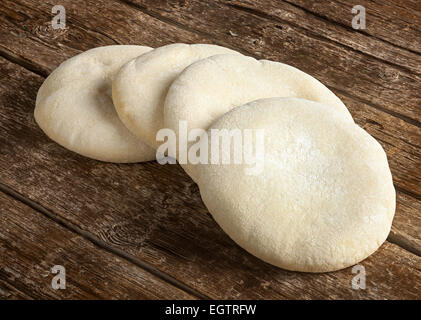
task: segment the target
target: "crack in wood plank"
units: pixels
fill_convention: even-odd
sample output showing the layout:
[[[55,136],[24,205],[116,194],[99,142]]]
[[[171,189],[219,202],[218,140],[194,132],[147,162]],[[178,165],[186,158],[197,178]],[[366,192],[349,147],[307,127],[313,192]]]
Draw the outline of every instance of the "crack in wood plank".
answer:
[[[400,119],[406,122],[419,128],[421,128],[421,122],[417,120],[404,115],[371,102],[367,100],[360,97],[355,96],[345,91],[331,86],[326,86],[331,90],[337,92],[337,93],[350,98],[353,100],[366,104],[368,106],[388,114],[392,116]]]
[[[397,234],[393,234],[392,231],[388,236],[387,241],[388,241],[395,244],[404,249],[416,255],[421,257],[421,248],[415,246],[409,241],[404,237],[401,236]]]
[[[0,43],[0,56],[13,63],[25,68],[25,69],[45,78],[49,75],[50,72],[38,64],[17,55],[10,51],[2,45]]]
[[[416,194],[406,189],[399,186],[395,186],[395,188],[396,190],[405,194],[411,197],[420,201],[421,201],[421,196],[418,194]]]

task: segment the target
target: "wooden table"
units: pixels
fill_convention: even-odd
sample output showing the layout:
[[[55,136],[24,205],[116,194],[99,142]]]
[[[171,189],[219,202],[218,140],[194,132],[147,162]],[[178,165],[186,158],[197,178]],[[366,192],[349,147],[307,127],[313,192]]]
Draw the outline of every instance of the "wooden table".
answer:
[[[354,30],[351,26],[353,1],[264,0],[260,1],[196,0],[161,1],[149,0],[84,1],[80,0],[60,0],[67,13],[66,30],[52,30],[52,8],[58,1],[3,0],[0,8],[0,297],[10,299],[28,298],[67,299],[73,298],[266,299],[421,299],[421,4],[420,0],[354,1],[366,8],[366,30]],[[51,71],[68,58],[93,47],[116,44],[140,44],[155,47],[175,42],[220,44],[257,58],[264,58],[291,64],[320,79],[345,102],[357,122],[379,141],[387,152],[397,192],[397,210],[390,236],[377,252],[361,263],[367,272],[365,290],[352,290],[351,281],[355,275],[350,268],[328,274],[313,274],[289,272],[262,262],[238,247],[216,224],[202,203],[197,187],[178,165],[162,166],[154,162],[128,165],[102,163],[82,157],[66,150],[47,138],[34,122],[33,111],[38,88]],[[66,290],[54,290],[51,286],[53,265],[63,265],[66,269]]]

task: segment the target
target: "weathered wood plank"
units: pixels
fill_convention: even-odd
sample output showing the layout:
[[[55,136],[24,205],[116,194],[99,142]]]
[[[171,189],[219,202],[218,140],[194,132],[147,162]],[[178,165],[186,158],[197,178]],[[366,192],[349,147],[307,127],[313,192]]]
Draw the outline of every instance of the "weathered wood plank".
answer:
[[[4,281],[0,280],[0,300],[22,300],[24,299],[29,300],[33,299],[33,298],[21,292],[15,288],[10,284]]]
[[[283,22],[301,27],[317,36],[333,41],[341,45],[379,59],[381,63],[391,64],[404,69],[410,72],[421,74],[421,55],[396,46],[392,44],[365,33],[352,29],[352,20],[354,16],[351,11],[352,5],[348,4],[346,12],[341,12],[343,23],[332,22],[321,15],[324,11],[314,13],[304,8],[297,7],[295,2],[288,3],[277,0],[262,0],[258,1],[248,0],[221,0],[220,2],[225,4],[233,8],[233,10],[241,10],[256,14],[281,23],[278,27],[282,27]],[[370,22],[369,27],[371,27],[372,21],[378,20],[376,15],[371,15],[369,11],[368,18]],[[330,5],[343,6],[340,2],[329,2]],[[323,9],[329,12],[329,6],[323,4]],[[313,7],[308,1],[304,1],[309,7]]]
[[[235,10],[217,1],[206,1],[192,0],[184,2],[176,1],[126,0],[138,5],[141,10],[153,13],[207,35],[223,44],[229,44],[257,57],[264,58],[287,63],[306,71],[334,89],[346,92],[351,96],[356,97],[400,115],[415,120],[420,126],[421,118],[420,107],[421,103],[420,88],[421,76],[409,73],[399,68],[380,62],[376,59],[329,40],[296,24],[275,22],[271,19],[240,10]]]
[[[420,23],[421,17],[421,3],[417,0],[390,0],[392,1],[376,0],[372,1],[366,0],[362,0],[357,2],[337,1],[323,1],[323,2],[304,0],[284,0],[294,5],[305,9],[329,20],[345,26],[351,26],[351,21],[350,16],[352,7],[357,4],[364,6],[366,10],[366,14],[367,22],[366,29],[361,32],[383,40],[405,49],[413,51],[417,53],[421,53],[421,27]]]
[[[18,201],[0,192],[0,253],[1,257],[0,270],[0,297],[7,299],[22,298],[53,299],[193,299],[194,297],[134,265],[95,246],[80,236],[68,230]],[[66,269],[66,290],[56,290],[52,288],[51,283],[53,276],[50,269],[55,265],[63,265]]]
[[[419,298],[421,278],[420,265],[421,258],[393,244],[387,242],[371,257],[362,262],[367,271],[367,289],[358,291],[351,288],[352,273],[351,268],[328,274],[307,274],[288,272],[269,265],[248,254],[229,239],[209,216],[200,199],[197,187],[178,165],[161,166],[156,163],[125,165],[107,164],[84,158],[67,151],[48,139],[35,124],[32,115],[36,92],[43,79],[29,71],[0,59],[3,78],[0,82],[0,127],[3,133],[0,139],[0,181],[55,213],[62,219],[99,238],[110,246],[120,249],[212,298],[387,298]]]
[[[52,1],[17,1],[5,0],[0,8],[0,21],[1,25],[0,32],[0,50],[20,61],[28,64],[41,74],[48,75],[58,64],[80,52],[94,47],[121,43],[126,44],[139,44],[155,47],[174,42],[188,41],[193,42],[204,42],[204,38],[192,32],[177,28],[159,20],[132,9],[128,6],[117,2],[109,1],[87,1],[81,0],[60,2],[65,6],[67,17],[65,30],[53,30],[51,26],[51,9],[56,3]]]

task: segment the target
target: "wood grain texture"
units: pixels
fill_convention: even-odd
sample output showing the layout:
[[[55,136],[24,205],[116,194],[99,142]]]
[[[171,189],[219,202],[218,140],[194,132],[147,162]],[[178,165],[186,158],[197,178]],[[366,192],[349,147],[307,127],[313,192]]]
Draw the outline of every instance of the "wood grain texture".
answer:
[[[421,53],[421,27],[419,23],[421,15],[421,3],[417,0],[389,0],[391,1],[376,0],[372,1],[366,0],[355,2],[343,0],[337,1],[323,1],[299,0],[286,0],[292,4],[298,6],[329,20],[344,26],[350,26],[350,15],[352,7],[357,4],[364,6],[366,10],[367,24],[367,28],[359,32],[372,36],[374,39],[380,39],[387,43],[390,43],[405,50],[417,53]]]
[[[237,6],[227,6],[223,1],[203,1],[197,0],[179,1],[123,0],[137,5],[140,10],[158,15],[201,33],[218,43],[236,48],[243,52],[257,57],[286,63],[294,66],[314,76],[333,89],[368,103],[374,107],[378,107],[411,120],[421,126],[421,100],[420,91],[421,75],[409,72],[403,69],[384,63],[373,57],[333,41],[304,27],[298,22],[276,21],[270,17],[239,9]],[[379,51],[388,51],[379,45],[372,49]]]
[[[32,199],[67,225],[82,231],[82,237],[97,238],[107,246],[123,252],[135,260],[147,263],[161,273],[169,276],[211,298],[337,298],[420,299],[420,258],[392,243],[386,242],[379,251],[362,263],[367,271],[367,290],[353,291],[350,284],[353,275],[350,268],[329,274],[304,274],[284,271],[264,263],[243,251],[226,236],[209,216],[201,201],[197,187],[179,166],[161,166],[155,163],[128,165],[106,164],[84,158],[65,150],[46,138],[34,122],[32,116],[36,93],[43,80],[59,63],[81,51],[100,45],[120,44],[141,44],[155,47],[174,42],[203,42],[221,44],[256,57],[267,58],[292,64],[308,72],[329,85],[345,102],[357,122],[378,140],[387,152],[398,191],[398,205],[390,240],[416,253],[421,253],[421,171],[421,128],[419,114],[419,57],[416,51],[387,39],[381,34],[374,38],[369,33],[355,32],[344,26],[332,26],[310,9],[279,2],[282,10],[274,12],[270,6],[276,2],[265,0],[260,2],[265,9],[257,11],[253,2],[223,1],[202,2],[193,0],[163,1],[134,0],[130,1],[61,1],[67,11],[67,29],[53,31],[50,24],[53,1],[6,0],[0,8],[0,55],[23,66],[28,70],[0,58],[0,182],[16,190],[24,198]],[[0,278],[0,293],[11,298],[23,298],[27,289],[24,285],[18,288]],[[138,295],[152,295],[139,289]],[[311,23],[320,23],[314,32]]]
[[[377,58],[382,64],[390,64],[414,73],[421,74],[421,55],[410,51],[405,48],[398,47],[394,44],[375,37],[373,37],[363,31],[359,32],[352,28],[352,20],[354,15],[351,11],[352,5],[339,2],[332,2],[326,3],[311,1],[291,1],[287,2],[276,0],[263,0],[258,2],[251,0],[221,0],[222,3],[236,9],[250,12],[267,18],[279,22],[278,28],[282,28],[282,24],[291,24],[302,28],[316,37],[322,38],[326,41],[332,41],[353,51],[356,51]],[[372,12],[367,12],[367,18],[369,22],[368,30],[371,30],[373,26],[371,23],[373,20],[377,22],[377,16],[373,16]],[[332,10],[335,10],[335,17],[339,17],[341,21],[330,20],[323,14],[328,13]],[[313,10],[317,7],[322,7],[323,11]],[[421,33],[412,36],[421,37]]]
[[[77,0],[60,2],[65,6],[67,17],[65,30],[53,30],[51,26],[51,8],[55,5],[54,1],[39,1],[33,0],[17,1],[5,0],[0,8],[0,39],[1,37],[0,48],[4,55],[15,60],[38,73],[46,76],[63,61],[82,51],[99,46],[118,44],[140,44],[155,47],[174,42],[204,42],[203,37],[194,33],[170,25],[157,19],[137,11],[126,5],[113,1],[93,1]]]
[[[0,300],[21,300],[25,299],[26,300],[30,300],[33,298],[21,292],[14,287],[9,283],[6,282],[2,280],[0,280]]]
[[[187,285],[211,298],[286,298],[290,299],[309,298],[362,298],[419,299],[421,278],[420,266],[421,258],[393,244],[387,242],[372,256],[362,262],[367,271],[367,289],[359,291],[351,289],[352,272],[350,268],[327,274],[306,274],[285,271],[269,265],[248,254],[229,239],[210,217],[201,201],[197,187],[178,165],[162,166],[156,163],[125,165],[107,164],[81,157],[62,148],[47,138],[35,124],[32,115],[36,92],[43,79],[39,76],[0,58],[2,71],[8,82],[1,81],[0,114],[0,127],[3,133],[0,143],[0,152],[4,155],[0,160],[0,181],[53,212],[60,218],[97,237],[110,246],[120,249],[135,257],[153,265],[159,270],[178,279]]]
[[[1,257],[0,270],[0,297],[10,299],[32,298],[37,299],[146,299],[194,299],[190,295],[174,287],[139,268],[95,246],[78,235],[71,232],[25,205],[0,192],[0,253]],[[66,269],[66,290],[56,290],[52,288],[51,282],[54,275],[50,269],[55,265],[63,265]]]

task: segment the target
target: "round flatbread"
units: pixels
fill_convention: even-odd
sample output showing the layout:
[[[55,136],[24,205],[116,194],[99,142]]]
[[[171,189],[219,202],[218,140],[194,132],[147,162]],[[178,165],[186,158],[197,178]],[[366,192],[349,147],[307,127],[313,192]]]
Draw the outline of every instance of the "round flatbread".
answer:
[[[217,54],[228,53],[235,54],[235,51],[217,45],[203,44],[195,44],[191,45],[178,43],[161,47],[130,62],[123,66],[117,75],[113,84],[113,101],[120,118],[129,130],[151,146],[157,148],[162,142],[156,141],[156,135],[159,130],[164,127],[163,114],[164,101],[167,93],[168,88],[172,82],[179,74],[185,68],[195,61]]]
[[[149,47],[128,45],[95,48],[82,53],[64,62],[47,77],[38,92],[34,114],[36,121],[40,127],[50,138],[66,148],[82,155],[95,159],[110,162],[125,163],[155,160],[155,151],[132,134],[119,119],[112,102],[111,91],[113,77],[122,65],[128,61],[151,50]]]
[[[270,98],[256,101],[237,108],[224,115],[211,126],[210,130],[250,129],[256,138],[258,129],[264,129],[264,151],[255,155],[261,165],[261,170],[250,172],[246,170],[257,166],[253,164],[203,164],[197,167],[197,180],[203,201],[216,221],[233,240],[250,253],[267,262],[287,270],[313,272],[325,272],[337,270],[356,264],[376,251],[388,236],[395,210],[395,192],[385,152],[377,141],[364,130],[330,107],[317,103],[295,98]],[[234,152],[231,145],[225,152]]]
[[[275,97],[297,97],[326,104],[341,113],[350,122],[354,122],[346,107],[339,98],[320,82],[311,76],[291,66],[277,62],[255,59],[247,56],[223,54],[207,58],[192,64],[184,70],[172,84],[168,91],[164,109],[165,127],[175,131],[178,138],[180,121],[186,121],[188,133],[193,129],[206,129],[217,119],[225,113],[236,107],[257,99]],[[186,154],[187,150],[178,148],[177,158],[182,166],[195,181],[194,166],[180,160],[180,154]]]

